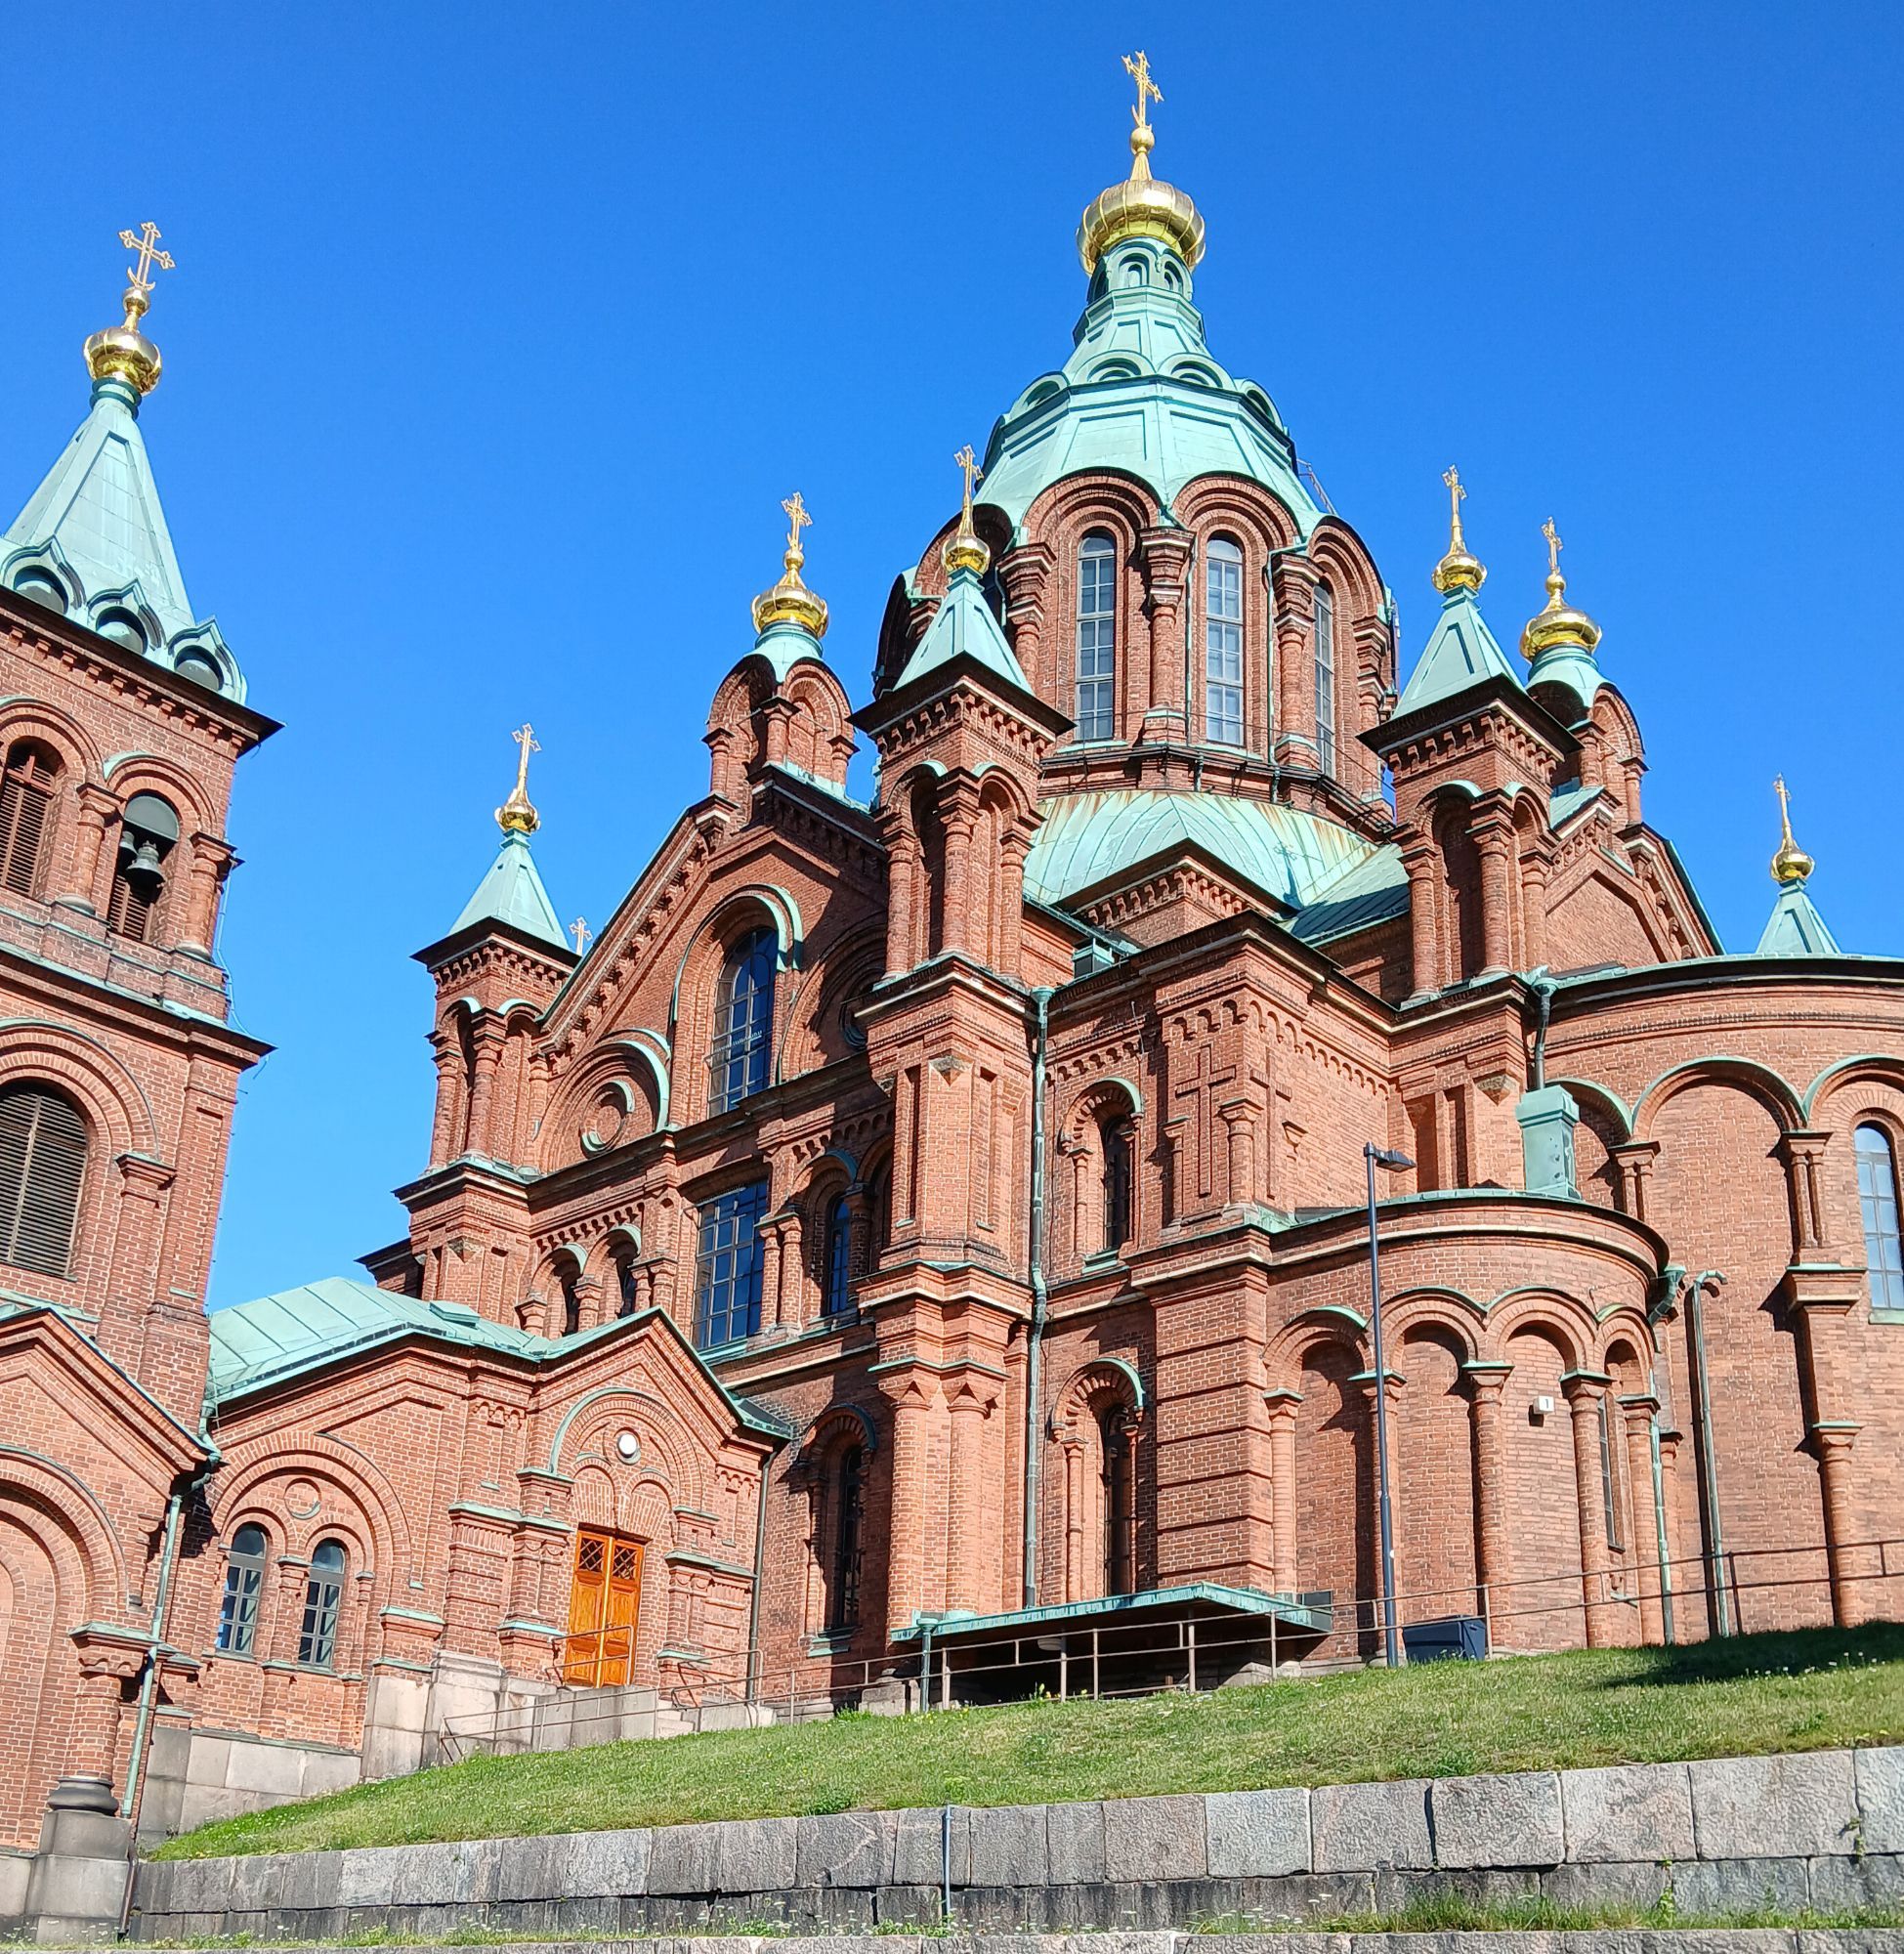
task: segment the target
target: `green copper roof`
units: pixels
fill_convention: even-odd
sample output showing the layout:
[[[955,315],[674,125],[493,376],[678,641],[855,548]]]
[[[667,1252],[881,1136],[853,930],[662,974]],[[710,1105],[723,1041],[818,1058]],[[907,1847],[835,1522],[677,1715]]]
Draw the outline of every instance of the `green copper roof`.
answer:
[[[566,951],[570,948],[532,859],[528,835],[517,831],[506,832],[498,854],[448,934],[453,935],[477,923],[502,922],[530,937]]]
[[[773,669],[777,682],[783,683],[797,663],[807,659],[825,664],[824,650],[820,640],[790,620],[770,625],[758,634],[752,654],[765,658]]]
[[[94,384],[91,410],[43,482],[0,540],[0,581],[204,686],[242,701],[243,678],[213,618],[196,619],[187,592],[138,421],[138,395],[125,381],[109,377]]]
[[[1219,366],[1206,345],[1202,316],[1191,303],[1192,274],[1172,249],[1158,240],[1131,237],[1111,248],[1094,273],[1086,307],[1074,330],[1074,351],[1061,369],[1036,380],[996,424],[987,446],[982,502],[1006,514],[1017,533],[1032,503],[1052,484],[1079,473],[1109,469],[1144,483],[1166,513],[1188,483],[1207,475],[1237,475],[1261,483],[1287,506],[1306,537],[1323,512],[1297,475],[1295,447],[1267,393]]]
[[[1484,619],[1470,590],[1458,586],[1444,597],[1441,614],[1420,658],[1402,692],[1396,710],[1398,716],[1454,697],[1488,677],[1502,677],[1518,688],[1521,680]]]
[[[1318,899],[1350,871],[1386,852],[1345,828],[1295,808],[1220,794],[1118,789],[1055,797],[1041,804],[1043,820],[1026,863],[1027,889],[1037,898],[1058,905],[1140,863],[1184,846],[1198,847],[1263,893],[1299,910]]]
[[[1578,645],[1564,645],[1542,653],[1536,658],[1524,681],[1529,692],[1552,686],[1568,696],[1565,703],[1546,701],[1563,724],[1575,725],[1587,716],[1604,680],[1592,653]]]
[[[1782,887],[1755,954],[1761,956],[1829,956],[1843,954],[1809,894],[1802,880]]]
[[[1033,690],[989,605],[979,577],[967,568],[955,571],[926,631],[896,683],[902,688],[962,657],[969,657],[1028,694]]]

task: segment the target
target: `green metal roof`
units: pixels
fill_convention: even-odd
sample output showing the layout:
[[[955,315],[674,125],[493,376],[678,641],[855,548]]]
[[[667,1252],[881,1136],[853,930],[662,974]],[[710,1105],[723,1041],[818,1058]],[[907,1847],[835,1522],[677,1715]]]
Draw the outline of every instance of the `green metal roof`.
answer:
[[[449,932],[451,936],[477,923],[501,922],[532,938],[568,952],[570,947],[532,859],[528,835],[514,830],[505,833],[498,854]]]
[[[917,1620],[893,1634],[893,1641],[922,1640],[928,1632],[935,1643],[978,1634],[1038,1630],[1105,1617],[1160,1610],[1186,1612],[1194,1608],[1206,1607],[1257,1616],[1274,1616],[1295,1627],[1327,1634],[1332,1626],[1331,1612],[1310,1606],[1292,1596],[1212,1583],[1198,1583],[986,1615],[950,1614],[928,1623]]]
[[[1570,710],[1555,705],[1555,714],[1564,724],[1575,725],[1587,716],[1604,680],[1593,654],[1578,645],[1563,645],[1540,654],[1530,668],[1525,683],[1528,690],[1551,687],[1568,696]]]
[[[1827,956],[1843,954],[1801,880],[1782,887],[1755,953],[1759,956]]]
[[[1396,716],[1453,698],[1488,677],[1500,677],[1518,688],[1522,681],[1487,624],[1469,589],[1458,586],[1444,597],[1441,614],[1420,658],[1402,692],[1396,710]]]
[[[1316,946],[1376,924],[1409,913],[1410,889],[1399,847],[1385,843],[1314,893],[1289,927],[1301,940]]]
[[[1377,845],[1338,825],[1291,807],[1221,794],[1148,790],[1113,790],[1053,797],[1041,803],[1042,822],[1026,862],[1026,886],[1033,897],[1063,907],[1067,899],[1149,859],[1185,845],[1201,848],[1260,891],[1292,908],[1303,909],[1350,870],[1384,852]]]
[[[970,658],[1029,695],[1032,689],[986,599],[980,578],[970,569],[955,570],[928,627],[903,670],[896,686],[902,688],[962,657]]]
[[[125,381],[109,377],[95,383],[89,414],[0,541],[0,581],[140,652],[241,702],[244,680],[213,618],[194,616],[138,423],[138,395]]]
[[[986,448],[983,502],[1006,514],[1017,536],[1030,506],[1051,484],[1079,473],[1109,469],[1145,484],[1166,513],[1188,483],[1208,475],[1237,475],[1261,483],[1287,506],[1306,537],[1323,513],[1297,475],[1294,446],[1267,393],[1220,367],[1206,345],[1203,318],[1191,302],[1192,275],[1177,254],[1159,240],[1131,237],[1109,251],[1094,275],[1085,310],[1074,329],[1074,350],[1062,368],[1034,382],[996,424]]]

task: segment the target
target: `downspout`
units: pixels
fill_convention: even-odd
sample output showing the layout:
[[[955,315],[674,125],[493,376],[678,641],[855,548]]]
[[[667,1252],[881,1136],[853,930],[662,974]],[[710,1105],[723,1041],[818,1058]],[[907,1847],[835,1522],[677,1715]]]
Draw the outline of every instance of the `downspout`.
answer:
[[[1544,1052],[1550,1020],[1552,1000],[1558,986],[1544,966],[1529,975],[1528,982],[1536,999],[1538,1014],[1531,1062],[1531,1091],[1542,1091],[1545,1085]]]
[[[769,1462],[763,1461],[757,1506],[755,1554],[749,1608],[747,1673],[745,1680],[744,1700],[749,1706],[757,1702],[759,1690],[759,1641],[758,1636],[766,1530],[766,1509],[769,1476]]]
[[[1723,1541],[1703,1317],[1703,1296],[1707,1286],[1721,1287],[1725,1279],[1721,1271],[1706,1270],[1692,1280],[1687,1291],[1688,1321],[1694,1347],[1694,1379],[1703,1486],[1710,1524],[1710,1550],[1717,1634],[1722,1636],[1735,1633],[1732,1605],[1726,1583]]]
[[[1028,1251],[1032,1296],[1032,1314],[1027,1338],[1022,1586],[1023,1606],[1034,1609],[1037,1604],[1037,1559],[1038,1538],[1040,1361],[1048,1299],[1044,1269],[1044,1178],[1046,1066],[1051,987],[1039,987],[1033,992],[1034,1018],[1031,1185]]]
[[[1665,1508],[1663,1458],[1661,1449],[1659,1413],[1656,1408],[1649,1416],[1650,1456],[1656,1523],[1658,1567],[1664,1641],[1671,1647],[1675,1641],[1670,1548]]]
[[[129,1756],[126,1788],[120,1806],[121,1816],[130,1820],[136,1808],[157,1684],[157,1649],[161,1642],[172,1578],[176,1560],[180,1518],[187,1486],[174,1489],[167,1507],[161,1557],[134,1733]],[[195,1474],[190,1485],[197,1485]]]

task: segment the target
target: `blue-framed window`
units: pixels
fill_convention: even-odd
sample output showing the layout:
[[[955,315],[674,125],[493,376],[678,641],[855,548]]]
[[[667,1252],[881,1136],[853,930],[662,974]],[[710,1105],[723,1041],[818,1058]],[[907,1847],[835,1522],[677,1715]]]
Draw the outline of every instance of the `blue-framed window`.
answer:
[[[319,1543],[313,1551],[308,1572],[305,1603],[300,1629],[298,1662],[324,1669],[334,1666],[338,1627],[347,1564],[347,1552],[342,1543],[332,1538]]]
[[[760,1328],[762,1296],[761,1245],[757,1229],[766,1212],[767,1183],[755,1182],[714,1198],[700,1206],[697,1272],[696,1338],[698,1347],[709,1348],[754,1335]]]
[[[251,1655],[255,1643],[260,1600],[267,1560],[268,1543],[262,1527],[248,1523],[235,1531],[227,1553],[227,1570],[215,1643],[220,1651],[239,1655]]]
[[[1901,1241],[1896,1165],[1890,1138],[1883,1128],[1869,1124],[1858,1126],[1855,1135],[1856,1168],[1867,1260],[1870,1302],[1874,1309],[1904,1312],[1904,1245]]]
[[[1314,701],[1319,763],[1323,772],[1333,775],[1336,767],[1336,697],[1333,593],[1327,583],[1317,584],[1314,594]]]
[[[765,1087],[768,1082],[772,1035],[777,946],[773,930],[762,926],[736,943],[722,968],[716,999],[714,1035],[710,1051],[710,1114],[723,1113]]]
[[[842,1194],[833,1199],[826,1211],[825,1245],[825,1272],[823,1315],[832,1317],[847,1313],[852,1307],[851,1235],[851,1215],[846,1196]]]
[[[1115,737],[1117,551],[1113,537],[1096,531],[1082,539],[1078,561],[1076,738],[1079,741],[1106,741]]]
[[[1241,746],[1244,740],[1243,631],[1243,556],[1239,545],[1221,536],[1208,544],[1206,576],[1206,669],[1205,735],[1209,743]]]

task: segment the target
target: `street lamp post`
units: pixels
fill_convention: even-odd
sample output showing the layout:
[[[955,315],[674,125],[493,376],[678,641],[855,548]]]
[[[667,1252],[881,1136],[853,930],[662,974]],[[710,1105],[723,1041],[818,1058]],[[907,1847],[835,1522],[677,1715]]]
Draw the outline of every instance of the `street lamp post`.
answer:
[[[1364,1149],[1367,1171],[1372,1340],[1374,1353],[1381,1595],[1385,1660],[1390,1669],[1399,1666],[1400,1656],[1395,1610],[1395,1580],[1389,1461],[1386,1431],[1386,1372],[1382,1330],[1375,1190],[1375,1169],[1402,1170],[1412,1168],[1415,1162],[1399,1152],[1377,1148],[1371,1141]]]

